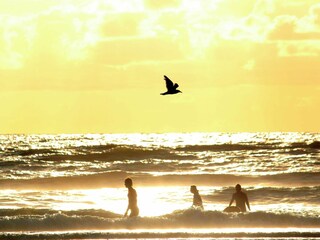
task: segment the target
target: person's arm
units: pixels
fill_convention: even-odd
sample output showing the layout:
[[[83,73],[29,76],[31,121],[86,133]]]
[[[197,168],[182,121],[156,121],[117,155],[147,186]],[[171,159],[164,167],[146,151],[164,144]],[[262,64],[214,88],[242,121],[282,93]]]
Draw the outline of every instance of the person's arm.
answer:
[[[196,204],[195,193],[193,196],[193,202],[191,208],[196,206],[195,202]]]
[[[251,211],[249,201],[247,195],[245,195],[246,197],[246,204],[249,210]]]
[[[199,194],[199,202],[201,206],[203,206],[203,202],[201,196]]]
[[[127,208],[127,209],[124,215],[124,217],[127,217],[129,209],[129,204]]]
[[[231,202],[230,200],[229,206],[231,206],[234,200],[234,193],[232,196]]]
[[[200,207],[203,211],[204,209],[202,199],[200,195],[199,194],[200,203]]]
[[[128,206],[126,211],[124,215],[125,218],[128,214],[128,212],[130,208],[130,192],[129,190],[128,197]]]

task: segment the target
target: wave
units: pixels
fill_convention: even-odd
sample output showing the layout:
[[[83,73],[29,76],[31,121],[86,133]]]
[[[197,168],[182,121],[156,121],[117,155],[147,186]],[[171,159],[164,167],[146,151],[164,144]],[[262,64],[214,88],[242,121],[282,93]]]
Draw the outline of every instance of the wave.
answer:
[[[236,214],[230,214],[217,211],[202,211],[194,209],[188,209],[186,210],[178,210],[172,213],[157,217],[115,218],[106,217],[109,213],[100,214],[94,213],[77,215],[76,213],[72,214],[67,214],[67,212],[55,213],[50,213],[43,215],[32,215],[8,216],[0,218],[0,231],[55,231],[92,229],[93,230],[139,229],[166,229],[189,228],[272,228],[283,228],[287,227],[310,228],[320,228],[319,217],[304,216],[285,213],[255,212]]]
[[[287,150],[294,149],[296,150],[301,149],[307,150],[314,149],[320,149],[320,141],[313,141],[312,143],[302,142],[291,143],[289,144],[283,145],[283,143],[253,143],[235,144],[227,143],[227,144],[205,145],[188,145],[180,147],[175,148],[176,150],[181,151],[191,151],[195,152],[208,151],[242,151],[265,150],[284,150],[289,149]]]
[[[260,185],[269,186],[295,187],[308,186],[318,186],[320,181],[320,172],[306,172],[288,173],[268,175],[259,176],[245,175],[221,174],[170,174],[156,175],[145,173],[126,172],[120,171],[116,171],[112,172],[78,176],[60,177],[25,179],[0,179],[0,189],[32,189],[87,189],[94,188],[117,187],[123,187],[123,180],[128,177],[133,178],[137,186],[188,186],[192,185],[205,186],[234,186],[235,183],[240,183],[244,186]]]
[[[11,151],[7,151],[3,154],[5,155],[12,156],[25,156],[40,155],[44,155],[57,153],[57,150],[51,149],[19,149],[17,150]]]
[[[308,144],[305,146],[304,147],[316,149],[320,149],[320,141],[313,141],[312,143]]]
[[[61,232],[57,233],[53,232],[43,233],[8,233],[0,234],[0,239],[9,240],[40,240],[44,239],[48,240],[65,239],[134,239],[185,239],[189,238],[194,239],[243,239],[277,239],[281,240],[286,239],[317,239],[320,237],[320,233],[319,229],[292,229],[294,230],[283,229],[283,231],[277,231],[273,232],[267,231],[262,231],[248,232],[247,229],[240,229],[234,232],[225,232],[221,229],[218,231],[202,231],[198,232],[193,229],[183,229],[178,231],[172,230],[164,231],[158,230],[128,231],[97,231],[89,230],[91,231],[67,232]]]
[[[68,216],[78,216],[76,217],[87,216],[97,217],[108,218],[120,218],[122,215],[108,211],[103,210],[99,209],[83,209],[66,211],[49,209],[44,209],[24,208],[20,208],[18,209],[0,209],[0,217],[8,217],[35,216],[46,216],[60,214]]]
[[[38,157],[45,160],[77,160],[81,161],[96,160],[102,160],[106,161],[111,160],[146,159],[150,158],[159,159],[188,159],[196,157],[192,154],[186,155],[179,152],[188,152],[186,153],[208,151],[214,152],[235,151],[276,150],[286,150],[295,152],[298,151],[312,151],[320,149],[320,141],[314,141],[310,143],[306,142],[299,142],[283,145],[283,143],[251,143],[235,144],[229,143],[225,144],[199,145],[187,145],[176,147],[166,147],[162,146],[154,147],[144,147],[136,145],[120,144],[85,145],[83,146],[67,146],[59,148],[35,148],[19,149],[11,148],[5,149],[2,155],[5,156],[21,156],[25,157],[32,156]]]
[[[320,190],[320,186],[315,186],[313,187],[296,187],[292,188],[286,187],[257,187],[259,188],[251,187],[244,190],[249,194],[250,201],[256,204],[272,204],[276,203],[295,204],[304,203],[316,205],[319,203]],[[216,190],[212,194],[208,195],[202,195],[203,199],[207,202],[220,203],[226,203],[229,199],[234,191],[234,187],[228,187]]]
[[[72,149],[72,152],[76,153],[62,154],[52,154],[40,157],[41,160],[56,161],[72,160],[73,161],[93,161],[91,160],[108,162],[110,161],[133,160],[159,159],[173,159],[178,160],[193,159],[197,159],[197,157],[191,154],[187,155],[180,155],[174,152],[169,148],[151,148],[135,146],[123,145],[116,145],[112,144],[112,145],[85,146],[80,149]]]
[[[271,144],[256,144],[252,145],[248,144],[218,144],[216,145],[189,145],[175,148],[176,150],[181,151],[191,151],[195,152],[206,151],[230,151],[249,150],[254,150],[273,149],[277,147]]]

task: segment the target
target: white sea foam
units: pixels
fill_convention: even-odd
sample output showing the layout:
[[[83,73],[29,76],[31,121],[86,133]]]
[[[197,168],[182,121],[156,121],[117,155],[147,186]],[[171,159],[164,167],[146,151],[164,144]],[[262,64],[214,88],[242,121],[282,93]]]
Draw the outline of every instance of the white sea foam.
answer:
[[[116,218],[116,214],[111,213],[99,214],[95,211],[91,212],[88,211],[84,212],[79,211],[71,213],[66,212],[62,213],[49,213],[38,215],[19,215],[8,217],[2,217],[0,220],[0,231],[57,231],[70,230],[93,229],[98,230],[133,229],[157,229],[202,228],[283,228],[291,227],[300,228],[320,228],[319,217],[302,217],[287,213],[283,214],[279,214],[263,212],[254,212],[242,214],[229,214],[218,211],[202,211],[189,209],[187,210],[179,210],[169,214],[157,217]]]

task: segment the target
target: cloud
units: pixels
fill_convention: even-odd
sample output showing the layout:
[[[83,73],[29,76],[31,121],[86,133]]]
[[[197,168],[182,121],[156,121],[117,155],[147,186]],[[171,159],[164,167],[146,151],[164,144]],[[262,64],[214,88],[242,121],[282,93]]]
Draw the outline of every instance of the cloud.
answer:
[[[320,56],[320,47],[318,41],[305,41],[301,42],[301,41],[287,41],[281,42],[281,41],[277,43],[279,57],[301,57],[305,56],[312,57],[316,57]]]
[[[2,23],[0,26],[0,69],[18,69],[22,67],[25,59],[25,55],[29,52],[32,42],[33,29],[32,26],[28,26],[21,28],[24,19],[7,16],[0,16],[0,22]]]
[[[169,72],[187,80],[198,75],[200,80],[195,84],[200,87],[208,85],[245,83],[264,84],[278,84],[277,75],[281,76],[282,82],[288,84],[300,84],[304,81],[311,83],[317,81],[315,76],[319,73],[315,57],[319,56],[319,24],[320,5],[310,0],[304,1],[265,1],[245,0],[240,2],[231,0],[201,1],[182,0],[178,1],[103,1],[99,0],[89,1],[67,1],[56,6],[53,0],[48,8],[30,16],[2,16],[0,28],[0,61],[1,75],[13,80],[10,84],[2,77],[0,81],[11,87],[58,88],[102,88],[131,86],[132,75],[147,76],[160,75],[164,72]],[[108,79],[112,78],[123,79],[123,84]],[[301,73],[305,74],[309,77],[304,79]],[[148,80],[142,80],[141,85],[145,84]],[[304,66],[302,62],[307,62],[309,66]]]
[[[315,5],[311,7],[311,15],[313,19],[315,24],[319,27],[320,27],[320,4],[315,4]]]
[[[269,36],[268,36],[270,40],[320,40],[320,31],[306,31],[304,30],[310,28],[310,24],[312,27],[313,23],[309,21],[309,22],[301,20],[300,19],[301,23],[296,17],[290,16],[280,16],[275,19],[275,21],[274,28],[270,31]]]
[[[224,1],[218,4],[216,12],[218,17],[220,12],[223,14],[213,28],[217,30],[218,36],[222,36],[222,38],[230,40],[250,40],[254,42],[272,41],[309,40],[318,40],[320,37],[320,27],[319,23],[320,5],[315,0],[289,2],[291,1],[260,0],[258,1],[251,1],[248,0],[241,2],[247,7],[239,8],[243,11],[237,11],[230,9],[227,11],[227,7],[231,7],[232,5],[230,1]]]
[[[144,0],[144,3],[146,7],[152,9],[156,10],[164,8],[172,8],[177,7],[181,4],[181,0],[160,0],[162,1],[154,0]]]
[[[200,72],[202,68],[206,73],[202,78],[202,84],[228,85],[243,84],[268,85],[319,85],[320,81],[318,76],[320,76],[319,59],[315,55],[310,56],[311,52],[316,55],[315,51],[311,46],[308,55],[297,55],[304,50],[301,49],[295,52],[291,52],[288,56],[283,56],[279,54],[280,50],[278,44],[273,42],[263,43],[253,43],[249,41],[229,41],[220,41],[219,44],[208,49],[205,60],[200,65],[196,71]],[[187,68],[192,70],[192,67]]]
[[[144,13],[122,13],[120,14],[108,14],[105,18],[105,20],[103,24],[102,22],[101,28],[102,36],[109,37],[118,37],[133,36],[137,36],[140,34],[139,27],[142,20],[146,17]]]
[[[37,65],[44,58],[50,58],[54,61],[65,62],[86,60],[89,49],[103,38],[107,36],[111,37],[126,36],[133,36],[139,34],[139,23],[143,17],[141,13],[144,9],[143,0],[121,1],[103,1],[99,0],[89,1],[67,1],[60,3],[50,0],[45,4],[38,4],[29,1],[30,6],[35,5],[35,9],[40,11],[30,12],[30,7],[26,13],[28,14],[19,14],[14,10],[11,15],[0,15],[1,24],[0,29],[1,42],[0,49],[0,68],[5,69],[12,69],[23,68],[26,64],[29,65],[33,62]],[[8,7],[9,3],[3,6]]]
[[[296,23],[297,19],[295,17],[291,16],[282,16],[277,18],[275,24],[274,28],[270,31],[269,35],[269,39],[274,40],[292,40],[296,37],[293,35],[298,35],[295,33],[296,29]]]
[[[320,27],[318,23],[318,15],[317,15],[320,4],[313,4],[315,5],[310,5],[309,10],[305,8],[305,15],[302,15],[299,17],[292,15],[284,15],[278,16],[272,21],[272,26],[266,36],[267,36],[266,41],[271,41],[278,46],[278,53],[279,57],[293,57],[306,56],[315,57],[320,55],[320,49],[319,45],[320,37]],[[297,7],[301,7],[300,5]]]
[[[0,68],[6,69],[15,68],[22,68],[31,62],[39,63],[44,58],[56,59],[63,62],[71,60],[78,60],[85,57],[85,48],[97,40],[98,34],[98,29],[93,28],[96,19],[80,14],[76,16],[72,14],[57,9],[48,11],[36,15],[24,17],[8,16],[2,17],[0,28],[1,41],[0,50],[2,58],[11,59],[11,61],[0,60]]]
[[[120,40],[102,41],[92,48],[93,61],[100,63],[98,64],[114,65],[118,65],[127,64],[131,62],[150,61],[156,61],[158,62],[170,60],[178,60],[183,58],[183,53],[179,47],[179,44],[175,42],[170,39],[157,37],[159,38],[136,38],[126,39]]]

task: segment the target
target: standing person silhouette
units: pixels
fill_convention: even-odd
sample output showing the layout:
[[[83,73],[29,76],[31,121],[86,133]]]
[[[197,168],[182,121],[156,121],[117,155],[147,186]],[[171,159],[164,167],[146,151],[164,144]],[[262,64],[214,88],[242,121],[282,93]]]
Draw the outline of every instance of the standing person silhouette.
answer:
[[[240,183],[235,186],[236,191],[232,196],[232,198],[230,202],[229,207],[231,206],[234,200],[236,201],[236,205],[239,209],[240,207],[241,212],[246,212],[246,204],[249,210],[251,210],[250,207],[247,195],[246,193],[242,192]]]
[[[130,210],[130,214],[129,217],[135,217],[139,215],[139,209],[137,205],[137,195],[136,190],[132,187],[133,183],[131,178],[127,178],[126,180],[125,178],[125,185],[128,189],[128,206],[126,211],[124,215],[124,217],[127,217],[128,213],[129,209]]]
[[[201,196],[200,195],[196,186],[194,185],[193,184],[190,188],[190,192],[194,194],[193,199],[193,203],[192,207],[199,208],[202,210],[204,210]]]

